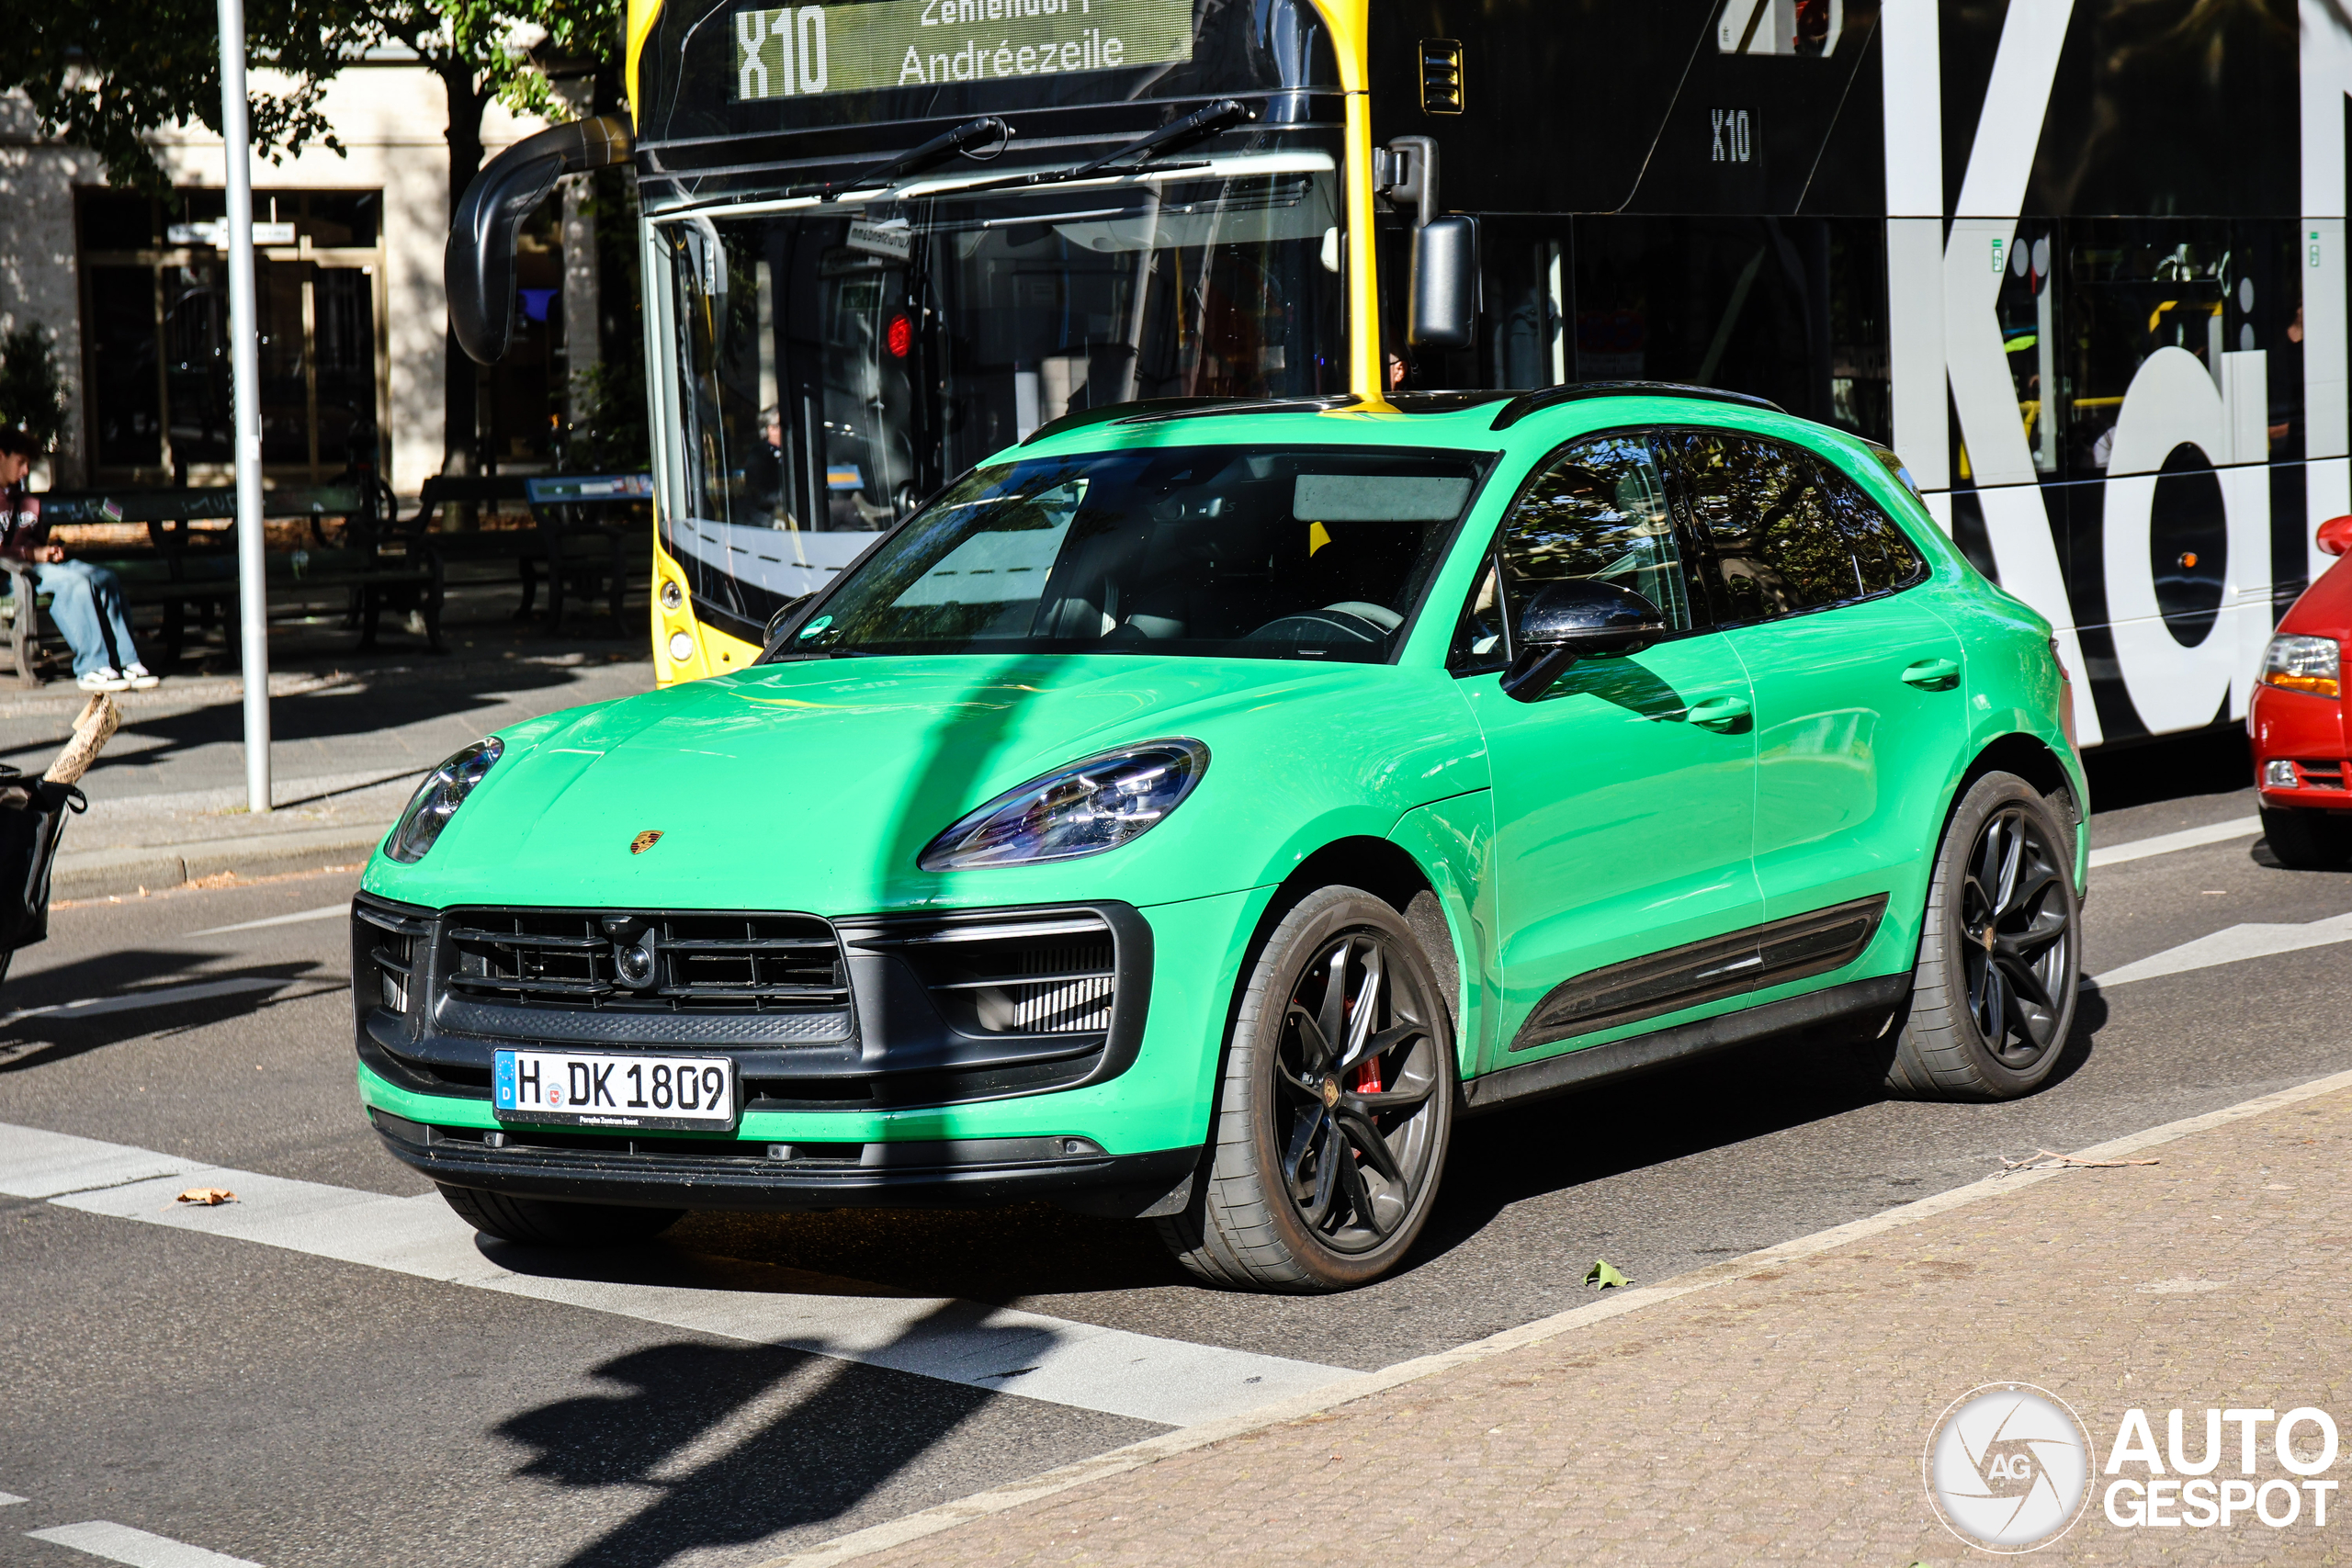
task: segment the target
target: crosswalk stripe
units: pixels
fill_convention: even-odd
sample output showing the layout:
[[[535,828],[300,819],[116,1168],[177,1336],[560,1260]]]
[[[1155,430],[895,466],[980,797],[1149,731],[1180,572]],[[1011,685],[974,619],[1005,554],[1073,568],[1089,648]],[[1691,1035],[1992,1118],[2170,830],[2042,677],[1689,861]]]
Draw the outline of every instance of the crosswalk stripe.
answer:
[[[127,991],[102,997],[19,1010],[0,1018],[1,1026],[37,1017],[50,1017],[68,1021],[124,1011],[146,1010],[186,1002],[248,993],[280,989],[294,983],[290,976],[241,976],[172,987]]]
[[[92,1521],[26,1533],[31,1538],[137,1568],[261,1568],[256,1563],[108,1521]]]
[[[2103,990],[2127,984],[2271,955],[2352,941],[2352,912],[2302,923],[2243,923],[2227,928],[2095,976],[2092,983]]]
[[[2088,865],[2093,869],[2257,835],[2263,830],[2258,817],[2247,817],[2091,850]]]
[[[77,1211],[198,1231],[469,1287],[594,1310],[738,1340],[787,1348],[1039,1400],[1178,1427],[1231,1416],[1354,1375],[1346,1369],[1176,1340],[954,1299],[900,1296],[867,1284],[794,1274],[795,1291],[775,1292],[660,1285],[524,1271],[546,1263],[548,1255],[480,1238],[434,1194],[407,1199],[186,1162],[141,1170],[139,1160],[167,1161],[169,1156],[41,1131],[0,1125],[0,1193],[42,1198]],[[199,1185],[233,1190],[238,1201],[216,1207],[176,1204],[178,1191]]]
[[[190,938],[212,936],[308,922],[349,914],[349,903],[339,903],[303,911],[210,928],[187,933]]]

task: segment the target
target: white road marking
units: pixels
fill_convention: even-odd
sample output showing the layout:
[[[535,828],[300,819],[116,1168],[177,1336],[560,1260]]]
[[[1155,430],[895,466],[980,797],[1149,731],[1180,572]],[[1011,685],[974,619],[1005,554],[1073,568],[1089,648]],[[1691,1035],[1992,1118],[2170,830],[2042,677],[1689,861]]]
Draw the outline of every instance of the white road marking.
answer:
[[[2096,976],[2091,983],[2103,990],[2125,984],[2276,954],[2352,941],[2352,912],[2301,924],[2246,923],[2233,926]]]
[[[0,1492],[0,1507],[28,1502],[28,1498],[11,1494]]]
[[[31,1538],[137,1568],[261,1568],[258,1564],[107,1521],[91,1521],[26,1533]]]
[[[198,1231],[465,1286],[582,1307],[748,1342],[781,1347],[1174,1427],[1226,1417],[1354,1375],[1349,1370],[1143,1335],[955,1299],[895,1296],[842,1280],[828,1291],[774,1292],[628,1283],[515,1271],[501,1259],[526,1266],[544,1258],[481,1239],[435,1193],[409,1199],[172,1160],[167,1156],[29,1129],[0,1125],[0,1192],[43,1198],[78,1211]],[[239,1201],[215,1208],[175,1204],[176,1193],[191,1185],[230,1188]]]
[[[2094,869],[2185,850],[2259,835],[2262,830],[2259,817],[2248,817],[2091,850],[2088,863]]]
[[[217,927],[187,933],[190,938],[209,936],[308,922],[329,918],[348,915],[351,906],[346,902],[299,912]]]
[[[17,1010],[0,1018],[0,1027],[35,1017],[58,1016],[72,1020],[259,991],[276,990],[294,983],[289,977],[245,976],[179,986],[141,990]]]
[[[0,1122],[0,1195],[37,1199],[85,1191],[183,1173],[198,1168],[199,1162],[127,1146]]]

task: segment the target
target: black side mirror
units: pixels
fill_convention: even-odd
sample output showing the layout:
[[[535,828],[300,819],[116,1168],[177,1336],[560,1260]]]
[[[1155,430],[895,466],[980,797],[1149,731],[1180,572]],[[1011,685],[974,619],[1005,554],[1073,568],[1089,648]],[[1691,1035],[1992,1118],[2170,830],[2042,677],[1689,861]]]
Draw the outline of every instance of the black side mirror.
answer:
[[[519,141],[498,155],[473,178],[455,208],[445,255],[445,282],[450,326],[465,354],[487,366],[503,356],[511,342],[516,301],[514,260],[517,231],[563,174],[585,172],[628,162],[633,141],[626,120],[610,116],[559,125]]]
[[[1414,231],[1408,334],[1414,346],[1456,350],[1475,345],[1479,293],[1476,219],[1462,214],[1431,219]]]
[[[1504,694],[1521,702],[1536,701],[1580,658],[1636,652],[1665,636],[1668,629],[1658,609],[1642,594],[1599,580],[1580,579],[1545,583],[1531,596],[1515,627],[1517,652],[1500,682]]]

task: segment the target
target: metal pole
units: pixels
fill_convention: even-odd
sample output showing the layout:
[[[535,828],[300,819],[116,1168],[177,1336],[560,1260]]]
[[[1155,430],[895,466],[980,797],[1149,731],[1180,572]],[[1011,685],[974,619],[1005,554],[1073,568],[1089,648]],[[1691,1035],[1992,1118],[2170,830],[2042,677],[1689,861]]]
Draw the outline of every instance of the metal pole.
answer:
[[[230,282],[234,470],[237,493],[237,545],[248,811],[258,814],[271,810],[270,745],[263,486],[258,399],[257,334],[243,6],[243,0],[218,0],[227,209],[227,244]]]

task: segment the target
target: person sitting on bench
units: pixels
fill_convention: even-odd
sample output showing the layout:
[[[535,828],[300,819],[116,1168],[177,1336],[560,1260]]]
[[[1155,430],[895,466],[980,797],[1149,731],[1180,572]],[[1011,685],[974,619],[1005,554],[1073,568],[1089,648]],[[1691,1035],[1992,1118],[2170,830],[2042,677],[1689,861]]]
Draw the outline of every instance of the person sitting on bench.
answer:
[[[51,616],[73,651],[77,684],[84,690],[100,692],[151,689],[160,682],[140,660],[127,621],[119,579],[112,571],[87,562],[67,560],[63,546],[46,542],[38,497],[26,494],[26,479],[40,446],[28,433],[16,427],[0,427],[0,556],[30,564],[36,591],[51,596]]]

